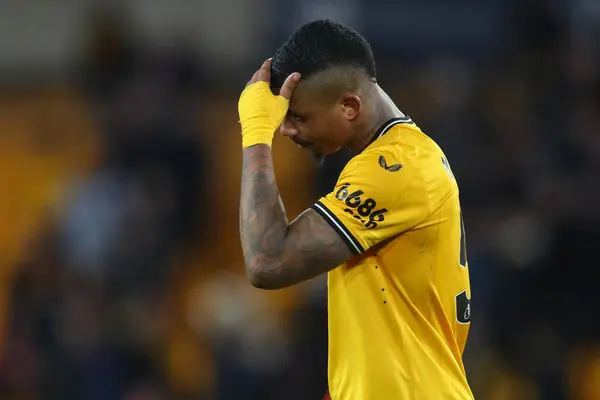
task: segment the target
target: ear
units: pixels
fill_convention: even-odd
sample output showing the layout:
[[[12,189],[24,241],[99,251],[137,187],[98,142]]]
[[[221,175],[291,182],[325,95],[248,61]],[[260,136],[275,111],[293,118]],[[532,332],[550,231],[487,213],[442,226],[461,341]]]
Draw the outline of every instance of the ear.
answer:
[[[356,119],[359,115],[362,109],[362,100],[357,94],[353,93],[348,93],[343,95],[340,99],[340,104],[342,108],[343,113],[349,121]]]

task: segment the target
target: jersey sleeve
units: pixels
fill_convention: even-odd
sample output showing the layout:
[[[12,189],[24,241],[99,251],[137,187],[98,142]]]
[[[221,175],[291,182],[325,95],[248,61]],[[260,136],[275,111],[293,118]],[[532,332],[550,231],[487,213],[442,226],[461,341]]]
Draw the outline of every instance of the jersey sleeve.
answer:
[[[313,205],[313,209],[322,216],[341,237],[355,254],[359,254],[379,243],[404,232],[423,221],[428,214],[429,205],[427,195],[420,175],[409,162],[396,154],[377,152],[367,154],[360,154],[350,161],[342,172],[333,191],[320,199]]]

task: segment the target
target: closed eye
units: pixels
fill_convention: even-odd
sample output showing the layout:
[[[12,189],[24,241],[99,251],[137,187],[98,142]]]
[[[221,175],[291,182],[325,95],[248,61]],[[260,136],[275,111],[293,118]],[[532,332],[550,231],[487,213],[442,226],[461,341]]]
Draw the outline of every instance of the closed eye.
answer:
[[[294,121],[298,122],[302,122],[304,119],[303,117],[293,112],[289,111],[288,112],[288,117],[289,117]]]

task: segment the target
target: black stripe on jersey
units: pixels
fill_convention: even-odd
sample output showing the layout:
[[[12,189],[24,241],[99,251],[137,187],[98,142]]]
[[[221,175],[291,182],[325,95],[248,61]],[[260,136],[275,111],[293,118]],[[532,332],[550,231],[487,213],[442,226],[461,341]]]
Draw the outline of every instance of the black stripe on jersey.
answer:
[[[359,254],[364,252],[364,248],[360,243],[344,225],[336,216],[336,215],[327,208],[321,201],[317,201],[312,207],[315,211],[323,217],[334,230],[338,233],[354,254]]]
[[[399,117],[393,118],[387,121],[383,124],[381,126],[376,132],[368,143],[363,150],[367,148],[371,144],[378,139],[384,135],[395,125],[403,123],[414,124],[410,117],[406,116],[404,117]]]

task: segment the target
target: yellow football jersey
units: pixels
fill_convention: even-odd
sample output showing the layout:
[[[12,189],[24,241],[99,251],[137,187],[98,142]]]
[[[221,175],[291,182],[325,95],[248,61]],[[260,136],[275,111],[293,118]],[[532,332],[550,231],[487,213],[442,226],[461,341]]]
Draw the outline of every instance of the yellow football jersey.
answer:
[[[343,170],[334,191],[319,200],[314,207],[342,237],[356,255],[345,264],[328,273],[329,342],[329,390],[332,400],[414,400],[474,399],[467,381],[462,356],[470,324],[470,287],[458,186],[443,151],[407,117],[392,119],[382,126],[366,149],[352,159]]]

